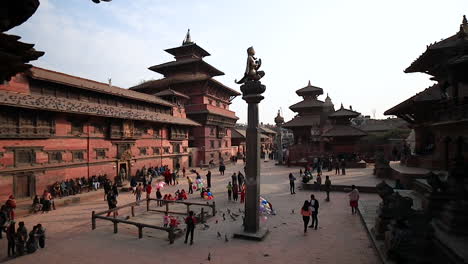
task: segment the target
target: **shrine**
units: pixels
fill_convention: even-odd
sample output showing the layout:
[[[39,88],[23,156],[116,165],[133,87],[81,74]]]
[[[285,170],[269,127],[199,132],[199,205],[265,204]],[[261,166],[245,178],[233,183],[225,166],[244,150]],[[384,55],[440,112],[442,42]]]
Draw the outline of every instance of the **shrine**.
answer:
[[[304,97],[302,101],[291,106],[290,109],[298,114],[293,119],[283,124],[282,127],[292,130],[294,135],[294,145],[290,146],[288,150],[289,154],[286,158],[290,164],[304,164],[310,162],[315,157],[325,157],[332,156],[339,159],[345,159],[349,161],[353,161],[357,141],[362,137],[367,135],[367,133],[352,125],[350,120],[361,114],[353,110],[351,106],[348,110],[342,105],[337,111],[328,94],[324,101],[319,100],[317,97],[323,94],[323,88],[312,86],[310,80],[307,86],[296,91],[299,96]]]
[[[149,69],[163,75],[162,79],[148,81],[130,88],[135,91],[159,96],[171,93],[183,99],[179,101],[179,106],[183,107],[188,117],[203,125],[199,127],[193,127],[189,133],[189,144],[192,149],[190,166],[203,166],[209,164],[217,164],[230,159],[232,155],[236,154],[231,145],[231,130],[238,119],[233,111],[229,110],[229,106],[234,98],[241,94],[226,86],[212,77],[224,75],[223,72],[215,68],[202,59],[210,54],[191,40],[190,31],[188,31],[181,46],[164,50],[175,57],[175,61],[168,62],[150,67]]]

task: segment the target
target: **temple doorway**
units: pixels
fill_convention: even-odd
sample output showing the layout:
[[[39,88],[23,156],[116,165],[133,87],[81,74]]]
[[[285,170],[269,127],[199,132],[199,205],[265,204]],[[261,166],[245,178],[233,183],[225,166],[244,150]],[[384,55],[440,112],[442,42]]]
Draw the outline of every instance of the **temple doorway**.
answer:
[[[128,162],[119,162],[118,166],[118,170],[117,175],[120,176],[121,176],[121,173],[125,172],[125,177],[121,180],[129,180],[131,176],[130,175],[129,169]]]
[[[35,195],[35,178],[33,173],[24,173],[20,174],[17,174],[13,176],[14,182],[13,181],[14,191],[14,195],[17,199],[22,198],[27,198],[31,197]]]

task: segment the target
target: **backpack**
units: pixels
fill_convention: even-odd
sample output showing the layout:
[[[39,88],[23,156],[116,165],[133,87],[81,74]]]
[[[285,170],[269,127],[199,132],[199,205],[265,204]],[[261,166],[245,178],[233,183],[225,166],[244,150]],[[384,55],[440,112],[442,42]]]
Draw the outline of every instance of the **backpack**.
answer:
[[[192,216],[188,216],[190,217],[187,217],[186,222],[187,225],[192,226],[194,225],[194,220]]]

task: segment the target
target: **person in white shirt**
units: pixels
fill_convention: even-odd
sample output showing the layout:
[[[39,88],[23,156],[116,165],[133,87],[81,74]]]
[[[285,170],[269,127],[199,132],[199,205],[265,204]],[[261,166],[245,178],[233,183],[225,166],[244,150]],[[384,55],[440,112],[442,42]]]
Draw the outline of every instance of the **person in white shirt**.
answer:
[[[348,195],[349,196],[350,204],[352,210],[352,214],[358,213],[357,212],[359,197],[359,192],[356,187],[357,186],[353,185],[351,186],[352,190]]]

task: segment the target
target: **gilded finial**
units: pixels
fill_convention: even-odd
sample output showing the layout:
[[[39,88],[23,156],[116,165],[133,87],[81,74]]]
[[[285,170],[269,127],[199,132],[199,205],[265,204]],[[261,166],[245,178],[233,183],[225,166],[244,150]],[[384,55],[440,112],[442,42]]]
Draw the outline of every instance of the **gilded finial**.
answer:
[[[190,30],[189,28],[188,30],[182,44],[183,45],[193,44],[192,39],[191,41]]]
[[[309,79],[308,84],[308,86],[311,86],[311,83]]]
[[[341,103],[341,109],[345,108],[343,107],[343,103]]]

